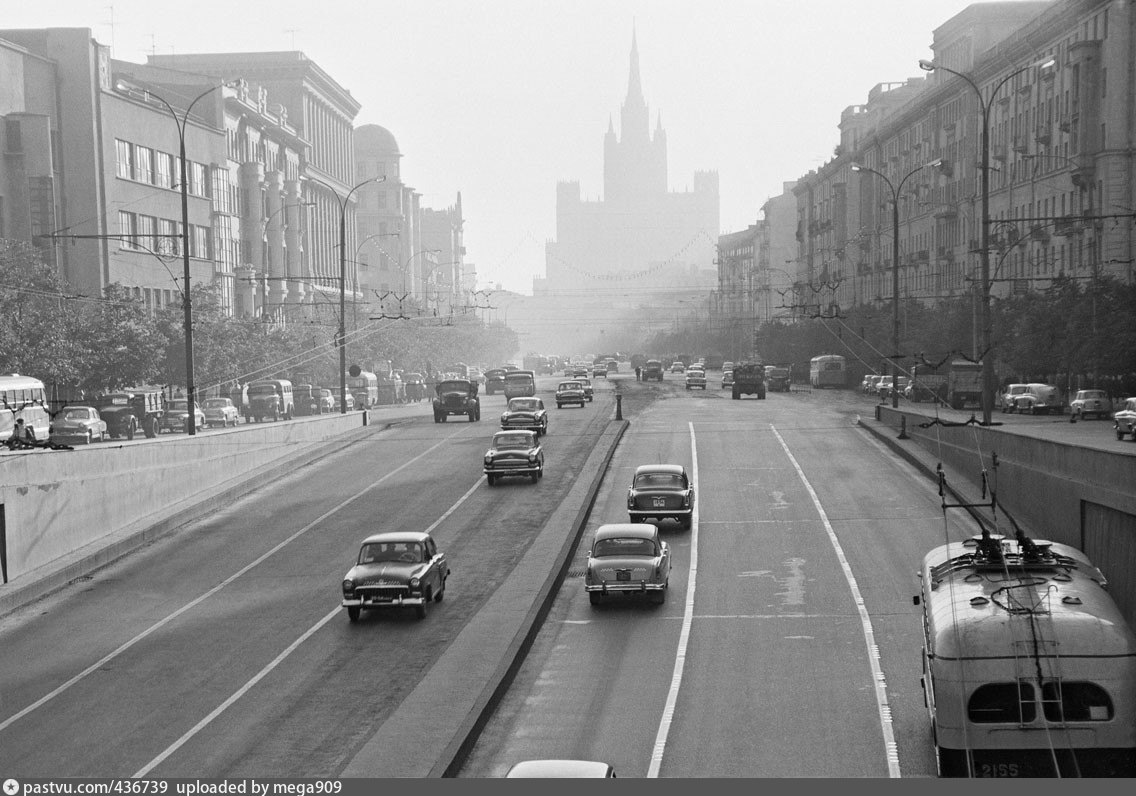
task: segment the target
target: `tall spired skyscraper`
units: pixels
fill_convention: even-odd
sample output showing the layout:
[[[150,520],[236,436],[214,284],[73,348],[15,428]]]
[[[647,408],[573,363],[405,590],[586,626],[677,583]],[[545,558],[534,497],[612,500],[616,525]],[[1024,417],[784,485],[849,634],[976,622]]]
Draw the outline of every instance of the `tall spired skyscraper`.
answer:
[[[546,278],[535,280],[534,293],[569,294],[592,298],[625,294],[627,288],[677,287],[694,288],[712,276],[719,229],[719,192],[717,171],[695,171],[692,191],[672,192],[668,186],[667,139],[658,114],[652,133],[650,112],[642,88],[637,40],[633,32],[627,94],[621,110],[619,136],[611,119],[604,140],[604,198],[599,201],[582,201],[579,181],[560,182],[557,187],[557,238],[546,243]]]

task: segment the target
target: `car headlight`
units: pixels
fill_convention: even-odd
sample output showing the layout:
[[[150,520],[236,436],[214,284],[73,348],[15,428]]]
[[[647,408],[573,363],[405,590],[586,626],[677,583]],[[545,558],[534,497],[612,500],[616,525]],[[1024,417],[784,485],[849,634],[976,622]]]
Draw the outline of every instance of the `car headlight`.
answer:
[[[417,577],[412,577],[409,581],[409,586],[413,589],[417,589],[420,585],[420,579]]]
[[[486,454],[484,458],[484,464],[487,466],[491,464],[492,464],[493,460],[492,456],[488,454]]]
[[[355,587],[354,582],[350,579],[345,579],[342,583],[342,589],[345,594],[349,594],[353,592]]]
[[[503,413],[501,416],[501,419],[503,423],[508,417],[508,415],[507,413]]]
[[[531,453],[528,456],[529,464],[533,464],[537,463],[538,458],[535,454]]]

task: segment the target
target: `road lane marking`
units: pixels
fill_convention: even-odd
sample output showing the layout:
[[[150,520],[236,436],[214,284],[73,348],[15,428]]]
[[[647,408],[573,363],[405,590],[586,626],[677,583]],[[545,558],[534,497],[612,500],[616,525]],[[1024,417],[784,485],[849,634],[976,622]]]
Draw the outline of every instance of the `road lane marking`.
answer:
[[[338,606],[319,620],[254,676],[180,738],[141,769],[133,775],[133,779],[142,777],[173,754],[236,702],[256,684],[266,676],[320,629],[341,612],[343,606]],[[452,514],[481,486],[481,478],[425,531],[429,534],[443,521]]]
[[[878,648],[867,609],[853,573],[840,544],[817,495],[785,441],[775,427],[770,427],[796,471],[800,480],[809,494],[822,521],[850,589],[861,620],[862,629],[874,682],[874,689],[884,742],[886,758],[890,777],[897,778],[901,776],[896,742],[894,736],[885,680],[880,663]]]
[[[214,587],[149,627],[45,695],[10,717],[0,722],[0,733],[14,723],[60,695],[82,680],[175,619],[198,605],[260,564],[274,554],[340,510],[368,493],[383,482],[448,442],[461,431],[456,431],[447,437],[380,478],[361,491],[345,500],[293,534]]]
[[[699,502],[696,498],[692,511],[690,542],[691,550],[684,612],[672,678],[658,730],[647,775],[648,778],[658,778],[682,679],[693,618],[698,556]],[[699,484],[697,450],[693,423],[688,423],[691,443],[692,467],[691,475],[694,485]]]

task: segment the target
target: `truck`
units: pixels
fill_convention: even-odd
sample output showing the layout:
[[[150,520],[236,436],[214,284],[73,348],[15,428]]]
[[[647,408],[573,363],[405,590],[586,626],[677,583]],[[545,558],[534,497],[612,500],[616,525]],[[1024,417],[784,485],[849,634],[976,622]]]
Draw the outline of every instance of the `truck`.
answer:
[[[735,366],[733,371],[734,381],[732,388],[732,399],[739,400],[742,395],[756,395],[758,399],[766,399],[765,370],[763,364],[759,362],[743,362]]]
[[[126,388],[98,396],[95,400],[95,405],[102,419],[107,422],[107,434],[113,438],[123,437],[132,441],[140,429],[148,439],[158,436],[160,422],[166,411],[166,401],[162,388],[155,386]]]
[[[252,382],[248,385],[248,404],[245,410],[245,423],[251,423],[255,417],[256,422],[269,418],[275,421],[282,419],[291,420],[295,413],[293,389],[290,380],[280,379],[265,379]]]
[[[911,381],[904,393],[912,402],[929,401],[937,401],[957,410],[962,409],[969,404],[981,405],[983,380],[982,375],[982,363],[956,357],[948,363],[943,363],[937,366],[930,363],[917,364],[913,366]]]

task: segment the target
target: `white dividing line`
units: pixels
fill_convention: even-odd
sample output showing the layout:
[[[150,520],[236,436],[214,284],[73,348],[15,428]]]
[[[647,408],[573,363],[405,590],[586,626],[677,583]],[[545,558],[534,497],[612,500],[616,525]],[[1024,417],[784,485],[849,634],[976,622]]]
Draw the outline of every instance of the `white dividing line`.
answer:
[[[682,680],[693,617],[698,555],[699,501],[696,500],[692,512],[690,543],[691,549],[684,612],[672,679],[666,700],[647,774],[647,778],[658,778]],[[693,423],[689,423],[692,460],[692,480],[695,485],[699,484],[697,450]]]
[[[61,694],[156,631],[218,592],[326,519],[369,492],[386,480],[448,442],[460,432],[455,432],[385,475],[366,488],[337,505],[272,548],[220,583],[143,631],[39,699],[0,723],[0,732]]]
[[[174,753],[237,701],[257,683],[265,677],[308,639],[340,612],[342,608],[338,606],[319,620],[254,676],[174,743],[134,774],[132,778],[141,778]],[[481,478],[425,531],[430,533],[443,521],[458,509],[483,483]]]
[[[855,578],[841,546],[815,491],[784,440],[775,427],[770,427],[796,471],[801,481],[808,492],[822,521],[851,592],[861,620],[863,634],[868,654],[883,737],[890,778],[901,778],[896,742],[893,730],[890,707],[888,703],[885,678],[879,660],[879,653],[868,612]]]

